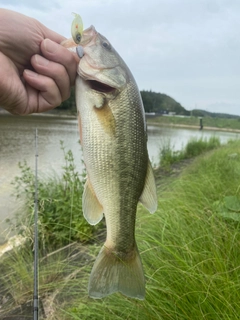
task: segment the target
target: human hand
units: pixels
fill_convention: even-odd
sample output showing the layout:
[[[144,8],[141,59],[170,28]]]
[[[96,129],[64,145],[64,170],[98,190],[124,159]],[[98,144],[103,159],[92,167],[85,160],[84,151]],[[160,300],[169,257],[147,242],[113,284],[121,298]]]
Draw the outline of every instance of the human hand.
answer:
[[[76,74],[78,60],[77,56],[60,45],[65,38],[46,27],[36,20],[18,13],[4,9],[0,9],[0,91],[0,106],[12,113],[22,115],[26,114],[43,112],[54,108],[70,97],[70,87],[74,85]]]

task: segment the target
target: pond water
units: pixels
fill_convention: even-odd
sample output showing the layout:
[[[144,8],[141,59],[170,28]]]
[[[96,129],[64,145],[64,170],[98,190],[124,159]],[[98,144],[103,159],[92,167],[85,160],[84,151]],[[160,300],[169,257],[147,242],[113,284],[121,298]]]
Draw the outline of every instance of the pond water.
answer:
[[[13,216],[16,205],[16,200],[12,195],[14,188],[11,183],[16,176],[20,174],[18,163],[26,160],[29,166],[34,168],[35,158],[35,132],[38,127],[38,162],[39,174],[50,175],[54,172],[61,174],[62,167],[64,164],[64,157],[63,152],[60,147],[60,140],[63,141],[66,150],[72,150],[74,157],[77,169],[81,172],[83,168],[81,147],[79,143],[78,125],[76,119],[64,117],[42,116],[44,115],[23,117],[0,115],[0,244],[3,240],[5,235],[6,224],[4,220]],[[203,137],[218,136],[223,143],[230,139],[239,138],[240,134],[227,132],[202,130],[204,131],[165,127],[157,127],[148,125],[148,147],[150,159],[154,165],[159,165],[159,155],[160,149],[170,141],[171,146],[176,150],[181,150],[192,137]]]

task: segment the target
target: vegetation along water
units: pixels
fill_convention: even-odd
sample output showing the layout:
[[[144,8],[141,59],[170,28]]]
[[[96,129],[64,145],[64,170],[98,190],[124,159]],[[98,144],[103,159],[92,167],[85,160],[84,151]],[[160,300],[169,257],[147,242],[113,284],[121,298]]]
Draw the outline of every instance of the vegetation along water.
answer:
[[[240,292],[239,288],[240,262],[239,246],[240,242],[240,196],[239,192],[240,170],[240,142],[236,140],[221,146],[217,138],[207,141],[202,139],[193,141],[181,152],[172,154],[168,145],[162,153],[162,166],[155,170],[158,188],[158,211],[150,216],[142,206],[138,206],[136,235],[146,274],[146,300],[138,301],[124,297],[120,294],[115,294],[100,301],[89,299],[87,292],[87,283],[92,264],[105,236],[104,221],[100,226],[92,227],[86,224],[80,212],[81,208],[82,177],[75,171],[74,160],[70,151],[64,150],[66,162],[62,179],[55,177],[40,181],[39,190],[41,255],[39,263],[39,291],[46,315],[50,319],[165,319],[225,319],[238,319],[240,312]],[[17,305],[25,305],[32,297],[33,280],[32,259],[32,237],[33,175],[27,164],[22,164],[22,174],[15,179],[16,197],[25,199],[25,216],[17,219],[17,231],[28,239],[23,248],[2,257],[0,265],[0,318]],[[66,209],[70,214],[66,216]]]
[[[198,117],[193,117],[189,116],[185,117],[169,116],[157,116],[149,118],[148,119],[149,126],[151,124],[163,126],[168,126],[189,127],[189,128],[193,127],[201,129],[200,128],[200,118]],[[205,118],[201,118],[204,130],[205,129],[219,130],[228,131],[233,131],[240,132],[240,123],[239,118],[221,118],[207,117],[203,117]]]

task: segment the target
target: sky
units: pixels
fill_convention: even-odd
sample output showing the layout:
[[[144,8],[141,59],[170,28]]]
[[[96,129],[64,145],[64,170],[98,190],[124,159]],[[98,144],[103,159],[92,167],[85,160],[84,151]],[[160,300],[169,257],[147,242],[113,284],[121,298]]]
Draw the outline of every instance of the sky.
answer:
[[[96,0],[20,0],[0,0],[0,7],[13,10],[35,18],[48,27],[68,38],[71,36],[71,25],[73,18],[72,12],[80,14],[83,20],[84,28],[94,25],[96,29],[108,39],[125,61],[132,72],[137,82],[139,90],[150,90],[167,94],[180,103],[187,110],[202,109],[212,112],[219,112],[240,115],[240,0],[234,0]]]

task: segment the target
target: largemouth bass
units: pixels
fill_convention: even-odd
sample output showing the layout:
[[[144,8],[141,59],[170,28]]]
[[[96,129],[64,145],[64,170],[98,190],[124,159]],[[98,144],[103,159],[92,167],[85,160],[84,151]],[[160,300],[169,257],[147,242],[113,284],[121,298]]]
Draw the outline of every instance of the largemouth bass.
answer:
[[[144,110],[139,90],[130,71],[125,63],[106,38],[97,32],[93,26],[83,32],[80,44],[83,57],[80,59],[75,89],[81,142],[83,151],[83,156],[87,172],[87,179],[85,184],[82,202],[84,218],[92,225],[97,224],[105,215],[107,230],[106,241],[95,261],[89,280],[89,296],[95,298],[101,298],[118,291],[131,298],[145,299],[145,281],[142,264],[135,239],[135,225],[137,205],[139,201],[152,213],[157,209],[157,199],[155,181],[147,150],[147,136]]]

